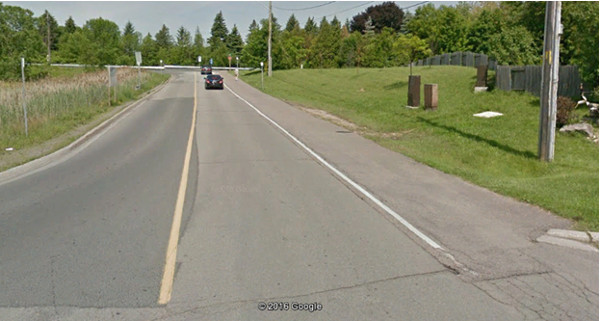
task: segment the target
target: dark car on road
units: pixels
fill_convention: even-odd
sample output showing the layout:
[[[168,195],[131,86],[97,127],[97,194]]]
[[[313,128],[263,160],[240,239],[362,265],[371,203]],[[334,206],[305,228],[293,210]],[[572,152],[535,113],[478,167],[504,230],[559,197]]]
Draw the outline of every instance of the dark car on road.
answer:
[[[220,75],[214,74],[212,74],[205,77],[205,89],[216,88],[221,89],[225,88],[223,84],[224,80]]]
[[[202,66],[201,70],[201,74],[212,74],[212,67],[210,66]]]

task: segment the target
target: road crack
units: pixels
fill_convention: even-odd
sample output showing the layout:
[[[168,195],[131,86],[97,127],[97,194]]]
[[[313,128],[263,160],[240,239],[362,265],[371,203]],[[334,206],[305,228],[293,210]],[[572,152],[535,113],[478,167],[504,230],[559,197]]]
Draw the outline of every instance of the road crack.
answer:
[[[250,299],[221,302],[196,307],[176,312],[173,314],[169,314],[169,317],[196,312],[206,309],[235,305],[239,305],[264,301],[266,302],[273,301],[281,301],[297,299],[309,296],[340,291],[344,291],[388,282],[422,276],[428,276],[446,273],[452,273],[445,269],[435,271],[398,276],[365,282],[357,284],[316,291],[302,294],[286,296],[272,297],[267,298],[263,297]],[[163,316],[152,320],[153,321],[164,319]],[[167,307],[166,310],[173,310]]]

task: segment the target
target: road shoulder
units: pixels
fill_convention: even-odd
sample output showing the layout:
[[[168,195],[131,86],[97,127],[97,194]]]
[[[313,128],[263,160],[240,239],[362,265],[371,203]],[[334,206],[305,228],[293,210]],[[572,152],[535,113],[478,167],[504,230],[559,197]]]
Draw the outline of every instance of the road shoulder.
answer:
[[[495,193],[417,162],[398,153],[390,151],[355,133],[309,114],[280,100],[264,94],[230,75],[225,75],[227,86],[254,105],[325,159],[399,213],[420,230],[443,246],[473,273],[460,275],[466,282],[484,282],[492,280],[512,280],[523,276],[555,273],[558,278],[566,278],[574,282],[565,282],[574,289],[569,289],[555,283],[553,277],[535,279],[531,286],[543,289],[550,285],[565,291],[582,291],[593,300],[584,299],[573,306],[588,306],[584,310],[565,307],[556,307],[558,312],[579,316],[583,319],[597,317],[598,305],[598,253],[563,248],[558,246],[538,243],[537,239],[551,229],[569,229],[571,222],[539,208]],[[547,300],[538,294],[529,308],[542,307]],[[501,289],[492,295],[497,299],[505,294]],[[506,287],[505,291],[512,295],[519,289]],[[579,300],[574,296],[568,300]]]

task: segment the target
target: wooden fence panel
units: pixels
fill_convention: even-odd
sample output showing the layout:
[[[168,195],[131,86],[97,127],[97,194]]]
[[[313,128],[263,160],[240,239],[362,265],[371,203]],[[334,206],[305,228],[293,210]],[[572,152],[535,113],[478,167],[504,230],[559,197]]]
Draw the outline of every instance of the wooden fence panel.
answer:
[[[508,91],[512,90],[511,89],[511,88],[510,66],[497,66],[496,73],[496,87],[501,90]]]
[[[475,60],[474,53],[470,52],[464,52],[463,55],[463,66],[471,67],[475,67]]]
[[[568,66],[560,66],[559,71],[559,78],[558,95],[563,96],[571,97],[580,95],[580,91],[579,88],[581,81],[578,71],[576,66],[566,65]]]
[[[541,92],[541,82],[542,76],[541,78],[542,66],[525,66],[526,72],[526,91],[527,91],[539,97]]]
[[[540,98],[541,88],[542,66],[497,66],[496,73],[496,84],[497,88],[507,91],[514,90],[524,90]],[[560,66],[559,71],[558,95],[572,97],[579,95],[579,85],[581,81],[576,66]]]
[[[441,56],[441,64],[444,65],[449,65],[450,63],[450,54],[446,53]]]
[[[526,68],[524,67],[512,67],[510,68],[511,86],[511,90],[515,90],[524,91],[526,90]]]
[[[461,63],[462,53],[460,52],[457,52],[450,54],[450,65],[459,65],[460,67]]]

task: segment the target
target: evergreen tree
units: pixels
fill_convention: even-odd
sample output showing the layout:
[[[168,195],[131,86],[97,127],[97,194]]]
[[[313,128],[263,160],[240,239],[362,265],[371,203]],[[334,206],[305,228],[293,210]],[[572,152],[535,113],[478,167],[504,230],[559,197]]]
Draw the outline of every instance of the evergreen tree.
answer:
[[[253,18],[253,20],[249,27],[249,31],[251,32],[255,30],[259,29],[259,27],[255,20]]]
[[[128,21],[124,28],[122,37],[121,38],[122,55],[119,59],[119,64],[129,65],[133,65],[135,62],[135,51],[138,51],[140,46],[141,35],[137,32],[131,22]]]
[[[315,35],[318,33],[319,29],[312,17],[308,17],[307,21],[304,28],[305,32],[310,35]]]
[[[341,30],[335,26],[331,25],[324,16],[319,26],[319,31],[315,39],[314,38],[309,61],[311,67],[328,68],[339,67],[339,56],[341,45]]]
[[[290,32],[296,29],[299,29],[300,27],[298,20],[295,17],[293,13],[288,20],[285,30],[286,31]]]
[[[60,36],[60,32],[58,24],[53,16],[46,10],[45,10],[44,14],[37,18],[37,27],[40,34],[47,49],[49,43],[51,51],[57,50],[57,43]]]
[[[226,45],[232,57],[239,56],[243,48],[244,44],[241,35],[240,35],[236,25],[234,25],[234,26],[231,31],[231,32],[227,37],[227,41]]]
[[[143,39],[141,44],[140,49],[144,58],[142,62],[144,66],[145,65],[159,65],[160,62],[157,56],[158,52],[158,48],[156,43],[149,32]]]
[[[267,62],[267,53],[268,23],[268,19],[262,19],[260,28],[256,25],[255,21],[250,25],[249,32],[246,43],[242,51],[242,55],[244,60],[244,65],[256,67],[259,66],[261,61],[265,63]],[[280,58],[278,57],[279,49],[280,30],[281,30],[276,18],[272,16],[272,35],[273,39],[272,43],[273,49],[273,65],[274,69],[281,68],[280,63]]]
[[[155,36],[156,45],[161,49],[167,49],[171,48],[173,44],[173,40],[170,34],[169,29],[163,24],[161,29],[159,31]]]
[[[70,17],[66,20],[64,28],[65,33],[73,34],[78,28],[75,23],[71,16],[68,16]]]
[[[192,48],[191,35],[182,25],[177,31],[176,42],[175,46],[173,49],[172,53],[173,63],[181,65],[190,65],[194,63]]]
[[[211,36],[208,40],[208,44],[212,47],[217,47],[225,42],[228,34],[228,30],[227,28],[221,10],[215,17],[211,30]]]

